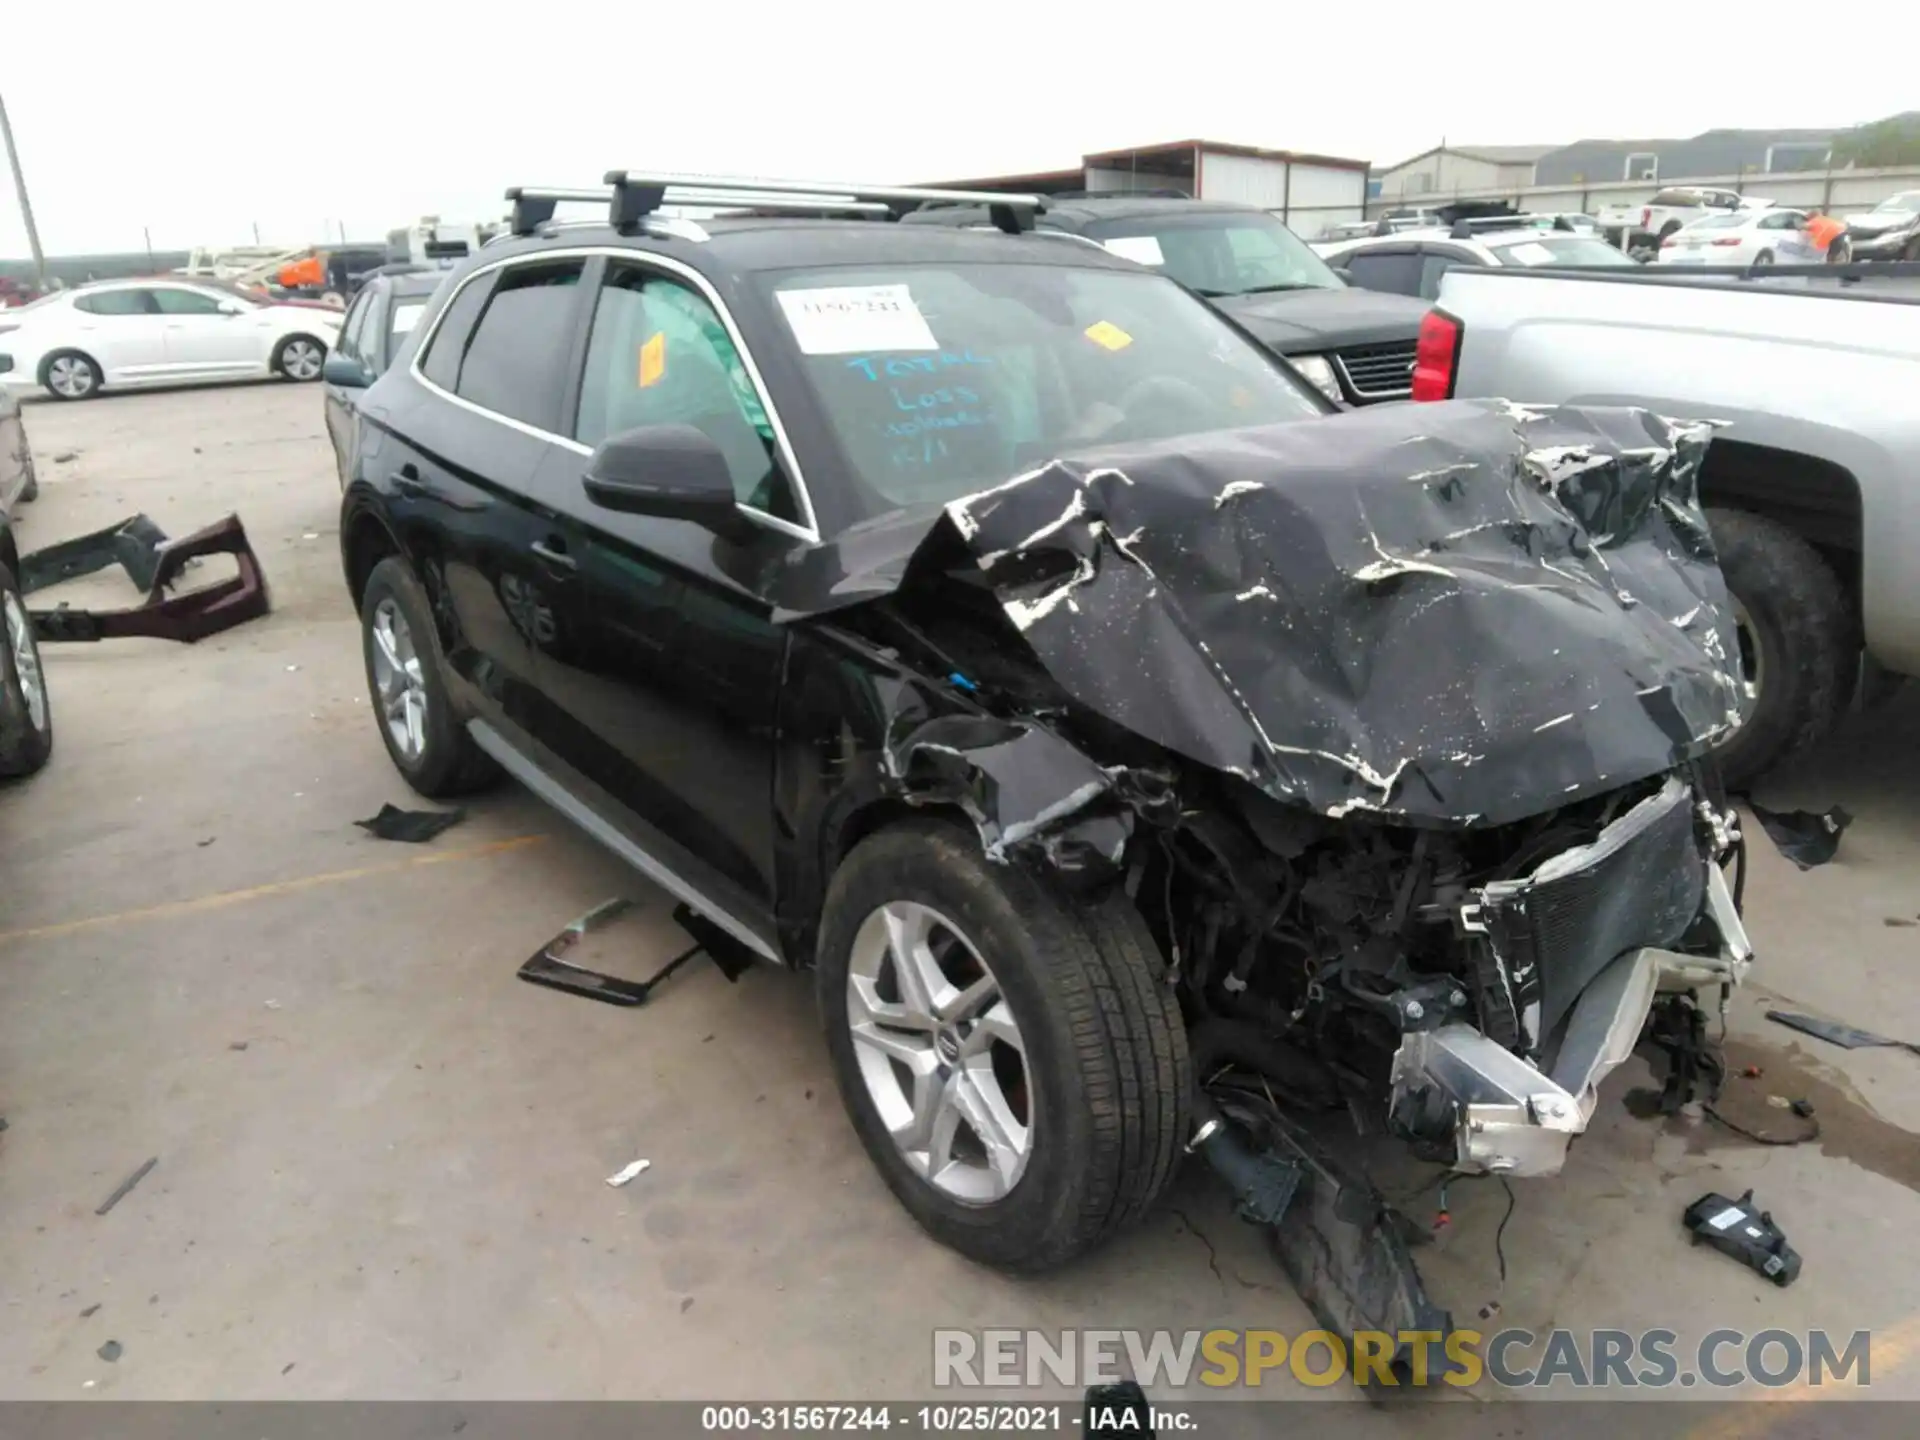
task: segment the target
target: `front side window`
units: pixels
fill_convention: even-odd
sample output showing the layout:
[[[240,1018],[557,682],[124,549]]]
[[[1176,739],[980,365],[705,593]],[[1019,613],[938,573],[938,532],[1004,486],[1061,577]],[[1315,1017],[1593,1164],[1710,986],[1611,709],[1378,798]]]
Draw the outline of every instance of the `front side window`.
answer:
[[[454,388],[456,394],[482,408],[543,430],[557,431],[561,379],[573,333],[578,288],[585,261],[573,260],[513,265],[503,269],[468,344]]]
[[[155,289],[152,293],[157,308],[163,314],[180,316],[213,315],[220,313],[220,302],[216,297],[197,291],[164,287]]]
[[[758,278],[855,481],[853,504],[865,514],[957,498],[1075,449],[1315,418],[1325,411],[1285,367],[1176,285],[1149,274],[1022,264],[904,266],[773,273]]]
[[[1084,233],[1117,255],[1153,267],[1208,297],[1307,289],[1340,289],[1343,284],[1324,261],[1278,220],[1259,211],[1171,211],[1088,226]]]
[[[1363,251],[1344,256],[1344,264],[1357,286],[1366,289],[1413,296],[1418,293],[1421,282],[1421,262],[1417,255],[1409,251]]]
[[[659,424],[687,424],[707,434],[726,457],[738,502],[796,524],[802,520],[788,483],[776,463],[773,428],[728,331],[707,298],[685,285],[636,266],[613,265],[596,300],[573,435],[588,446],[623,431]]]
[[[157,313],[149,291],[142,289],[121,289],[78,295],[73,301],[75,308],[89,314],[105,316],[137,316]]]

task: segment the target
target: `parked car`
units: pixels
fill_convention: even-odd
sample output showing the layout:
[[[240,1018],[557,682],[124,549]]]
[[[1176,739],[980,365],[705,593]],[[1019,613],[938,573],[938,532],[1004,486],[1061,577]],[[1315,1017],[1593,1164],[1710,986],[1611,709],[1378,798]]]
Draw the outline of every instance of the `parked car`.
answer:
[[[0,780],[23,777],[41,769],[50,758],[53,742],[53,720],[35,632],[19,587],[19,555],[9,515],[0,510]],[[7,465],[11,447],[18,439],[17,409],[10,428],[4,417],[8,399],[0,393],[0,468]]]
[[[362,399],[341,512],[343,576],[361,620],[374,723],[399,773],[422,795],[453,796],[507,771],[689,907],[684,920],[716,954],[815,969],[830,1061],[856,1132],[891,1190],[929,1233],[977,1260],[1022,1271],[1058,1264],[1146,1212],[1185,1149],[1204,1155],[1273,1235],[1317,1311],[1341,1331],[1435,1318],[1403,1246],[1379,1240],[1387,1202],[1313,1153],[1293,1114],[1373,1115],[1418,1152],[1469,1173],[1550,1174],[1594,1110],[1594,1087],[1646,1021],[1657,988],[1732,984],[1751,955],[1719,865],[1732,853],[1726,810],[1689,766],[1727,721],[1732,634],[1690,486],[1708,431],[1625,410],[1540,419],[1485,403],[1338,412],[1287,365],[1169,278],[1094,247],[1020,231],[1014,201],[995,201],[1010,233],[878,223],[658,217],[675,187],[614,174],[613,226],[541,224],[526,193],[524,231],[463,263],[432,301],[415,342]],[[913,203],[924,191],[860,191],[874,203]],[[1697,627],[1646,622],[1694,607]]]
[[[1736,191],[1714,187],[1675,186],[1660,190],[1645,204],[1603,206],[1596,217],[1602,229],[1624,249],[1651,248],[1687,224],[1707,216],[1770,206],[1773,201],[1748,197]]]
[[[1351,289],[1305,244],[1269,212],[1248,206],[1186,199],[1131,196],[1095,197],[1051,201],[1037,217],[1037,228],[1089,240],[1126,259],[1163,271],[1210,301],[1296,367],[1328,398],[1342,405],[1362,405],[1407,398],[1415,337],[1425,308],[1403,300]],[[980,206],[928,207],[907,216],[904,223],[983,228],[988,220]]]
[[[319,303],[282,301],[210,280],[147,279],[103,282],[58,292],[0,319],[0,386],[42,389],[62,400],[88,399],[104,388],[278,375],[296,381],[318,381],[326,352],[338,337],[342,313]]]
[[[1464,221],[1449,231],[1425,231],[1347,241],[1322,249],[1327,262],[1358,287],[1433,300],[1439,293],[1441,278],[1454,267],[1555,266],[1633,267],[1638,263],[1598,237],[1569,229],[1512,228],[1484,229]]]
[[[345,449],[353,440],[352,412],[366,389],[387,370],[416,329],[430,299],[445,276],[436,266],[388,265],[367,278],[346,315],[334,350],[327,356],[323,368],[324,410],[329,436],[344,475],[347,464]]]
[[[1708,216],[1687,224],[1661,241],[1655,263],[1667,265],[1755,265],[1823,263],[1826,251],[1814,244],[1807,231],[1808,217],[1803,211],[1774,208]]]
[[[1464,269],[1449,273],[1423,336],[1416,399],[1503,395],[1527,405],[1644,404],[1663,414],[1710,416],[1725,423],[1703,462],[1699,485],[1734,606],[1743,676],[1742,723],[1724,739],[1719,756],[1730,783],[1743,784],[1830,731],[1863,678],[1920,675],[1920,574],[1905,539],[1920,516],[1911,479],[1920,471],[1920,416],[1907,401],[1920,370],[1920,268],[1773,266],[1754,279],[1658,266],[1578,277]]]
[[[26,435],[18,397],[0,386],[0,517],[10,516],[19,504],[31,501],[38,497],[39,487],[32,451]]]
[[[1920,189],[1896,193],[1882,201],[1871,212],[1847,216],[1847,233],[1854,258],[1865,260],[1897,260],[1920,261]]]

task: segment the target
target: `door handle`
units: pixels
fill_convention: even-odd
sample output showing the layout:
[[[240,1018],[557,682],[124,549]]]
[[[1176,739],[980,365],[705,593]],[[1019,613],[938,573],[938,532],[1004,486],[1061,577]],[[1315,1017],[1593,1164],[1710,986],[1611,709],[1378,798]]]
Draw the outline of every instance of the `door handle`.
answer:
[[[396,490],[409,497],[418,498],[429,496],[434,493],[433,487],[421,477],[416,466],[410,462],[404,464],[389,477]]]
[[[543,541],[535,541],[530,544],[529,549],[548,564],[567,571],[575,571],[578,567],[577,561],[567,553],[564,548],[556,548],[559,542],[553,544]]]

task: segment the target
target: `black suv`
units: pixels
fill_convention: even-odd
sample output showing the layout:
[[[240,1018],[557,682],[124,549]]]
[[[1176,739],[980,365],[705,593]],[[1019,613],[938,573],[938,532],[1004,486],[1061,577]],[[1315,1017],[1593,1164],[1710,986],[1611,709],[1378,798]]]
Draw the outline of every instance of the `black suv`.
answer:
[[[1279,1104],[1374,1116],[1426,1153],[1479,1173],[1549,1173],[1669,968],[1717,986],[1746,952],[1709,871],[1732,834],[1693,763],[1727,719],[1734,634],[1691,486],[1704,436],[1635,411],[1539,412],[1479,400],[1337,413],[1287,365],[1176,282],[1095,248],[1027,232],[1020,202],[993,199],[994,233],[863,220],[663,219],[668,181],[614,173],[607,224],[551,224],[561,194],[518,194],[515,230],[451,272],[397,362],[354,407],[339,534],[382,742],[416,791],[450,797],[508,772],[672,894],[714,958],[813,968],[836,1079],[857,1132],[893,1192],[931,1233],[977,1259],[1020,1269],[1057,1263],[1146,1210],[1189,1143],[1234,1182],[1249,1215],[1312,1214],[1331,1224],[1385,1202],[1339,1203],[1333,1169],[1267,1158],[1305,1144]],[[1330,1324],[1395,1323],[1350,1309],[1361,1284],[1308,1292]],[[867,190],[838,208],[880,209],[929,195]]]
[[[1297,368],[1326,396],[1346,406],[1408,399],[1418,331],[1428,305],[1349,286],[1326,263],[1271,213],[1249,206],[1172,197],[1115,196],[1048,200],[1036,218],[1038,230],[1081,237],[1126,258],[1161,270],[1215,304]],[[927,206],[904,218],[911,224],[979,226],[987,220],[981,206]]]

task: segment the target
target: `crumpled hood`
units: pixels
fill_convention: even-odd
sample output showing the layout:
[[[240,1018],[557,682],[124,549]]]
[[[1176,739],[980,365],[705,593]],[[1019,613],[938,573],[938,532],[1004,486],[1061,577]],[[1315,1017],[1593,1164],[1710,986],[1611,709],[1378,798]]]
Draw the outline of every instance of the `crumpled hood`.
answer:
[[[1739,684],[1731,613],[1694,483],[1711,430],[1628,409],[1526,409],[1493,400],[1364,410],[1313,421],[1102,450],[1064,459],[948,505],[944,515],[899,516],[816,551],[787,576],[784,614],[817,613],[886,593],[908,582],[909,559],[945,529],[970,552],[1006,613],[1056,680],[1082,705],[1181,756],[1250,781],[1272,796],[1334,817],[1360,812],[1443,826],[1503,824],[1646,778],[1699,755],[1735,722]]]
[[[1311,289],[1215,298],[1210,302],[1279,353],[1301,353],[1324,348],[1414,340],[1430,304],[1410,297],[1349,287],[1341,289]]]
[[[1870,236],[1912,228],[1920,217],[1911,212],[1875,211],[1846,216],[1846,224],[1850,232]]]

